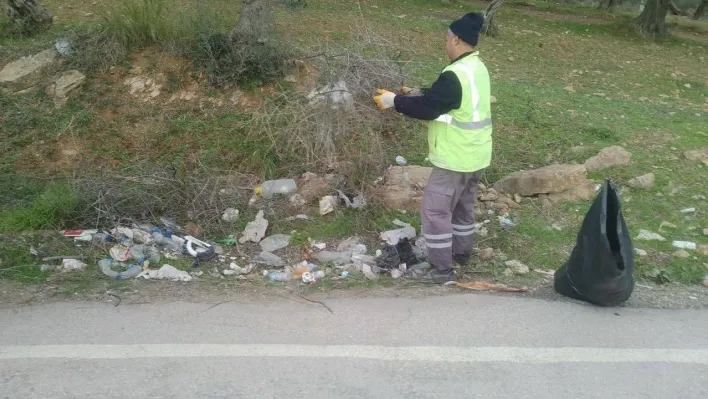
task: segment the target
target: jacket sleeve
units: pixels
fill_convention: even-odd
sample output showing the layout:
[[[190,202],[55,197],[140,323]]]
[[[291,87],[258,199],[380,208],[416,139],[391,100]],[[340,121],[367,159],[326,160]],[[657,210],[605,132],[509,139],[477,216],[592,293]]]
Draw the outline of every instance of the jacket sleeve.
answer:
[[[462,92],[460,82],[454,72],[450,71],[446,71],[441,74],[436,82],[428,89],[423,91],[424,94],[420,96],[404,96],[400,95],[396,96],[394,101],[396,111],[410,117],[423,120],[433,120],[450,111],[459,108],[461,104]]]

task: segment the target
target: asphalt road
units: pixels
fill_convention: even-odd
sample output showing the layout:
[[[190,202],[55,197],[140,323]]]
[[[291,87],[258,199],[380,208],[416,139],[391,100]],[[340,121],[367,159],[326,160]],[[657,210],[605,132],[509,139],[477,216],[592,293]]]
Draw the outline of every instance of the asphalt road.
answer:
[[[478,397],[519,398],[707,398],[708,390],[708,310],[606,309],[580,304],[509,297],[469,294],[443,297],[403,298],[344,298],[324,300],[333,313],[317,304],[280,297],[218,304],[176,302],[138,305],[72,302],[0,310],[0,398],[462,398]]]

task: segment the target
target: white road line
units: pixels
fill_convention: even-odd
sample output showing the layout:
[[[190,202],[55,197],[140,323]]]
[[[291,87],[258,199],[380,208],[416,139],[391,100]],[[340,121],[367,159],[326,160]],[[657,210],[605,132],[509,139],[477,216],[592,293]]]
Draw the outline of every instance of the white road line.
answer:
[[[471,363],[484,362],[502,362],[536,364],[551,363],[641,363],[648,362],[708,364],[708,349],[636,349],[573,347],[549,348],[499,347],[431,347],[427,346],[397,347],[353,345],[308,345],[214,344],[136,344],[134,345],[48,345],[26,346],[0,346],[0,360],[56,358],[69,359],[121,359],[166,358],[243,357],[323,358],[358,359],[388,361],[461,362]]]

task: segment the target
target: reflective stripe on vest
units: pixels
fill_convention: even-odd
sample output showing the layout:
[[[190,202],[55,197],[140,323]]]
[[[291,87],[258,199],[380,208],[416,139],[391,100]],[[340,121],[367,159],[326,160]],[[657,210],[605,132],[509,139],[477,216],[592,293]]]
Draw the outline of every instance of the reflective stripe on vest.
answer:
[[[453,65],[460,68],[467,78],[470,88],[470,93],[473,109],[473,118],[471,122],[462,122],[458,121],[449,114],[443,114],[434,121],[442,122],[464,130],[477,130],[492,125],[492,118],[481,120],[479,112],[479,106],[480,98],[479,93],[475,84],[474,74],[469,67],[462,62],[458,61]]]

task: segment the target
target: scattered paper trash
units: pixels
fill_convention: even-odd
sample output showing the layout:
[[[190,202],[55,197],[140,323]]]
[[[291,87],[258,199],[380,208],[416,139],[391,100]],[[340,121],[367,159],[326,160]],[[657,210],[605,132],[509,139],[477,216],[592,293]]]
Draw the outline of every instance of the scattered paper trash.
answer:
[[[275,252],[279,250],[287,247],[290,243],[291,239],[291,235],[278,234],[274,234],[264,239],[259,243],[263,251],[268,252]]]
[[[266,231],[268,227],[268,220],[264,218],[264,213],[261,209],[257,214],[254,221],[248,223],[244,231],[242,236],[239,240],[239,243],[244,244],[249,241],[253,242],[258,243],[262,240],[265,235]]]
[[[238,209],[232,208],[227,208],[222,215],[222,220],[229,223],[232,223],[238,220],[239,216],[240,213]]]
[[[502,228],[512,228],[516,226],[516,224],[508,218],[504,216],[498,216],[498,220]]]
[[[179,281],[188,282],[192,280],[192,276],[185,271],[178,270],[177,268],[168,264],[164,264],[160,269],[156,270],[148,270],[144,271],[136,276],[136,278],[155,279],[166,279],[172,281]]]
[[[366,278],[370,280],[376,280],[378,279],[378,275],[374,273],[372,268],[370,265],[364,264],[362,267],[362,271]]]
[[[325,196],[320,199],[319,204],[319,211],[320,215],[326,215],[334,211],[337,202],[337,198],[333,196]]]
[[[364,207],[365,201],[362,194],[360,194],[351,199],[340,190],[335,190],[338,192],[339,198],[344,201],[347,208],[360,209]]]
[[[694,207],[689,207],[691,208],[686,208],[681,210],[680,212],[685,214],[690,213],[694,213],[696,212],[696,208]]]
[[[83,270],[87,265],[84,263],[76,259],[63,259],[62,262],[62,270],[65,271],[70,271]]]
[[[119,262],[124,262],[131,258],[130,252],[130,248],[122,245],[114,245],[109,251],[110,257]]]
[[[400,240],[405,238],[412,239],[416,237],[416,232],[415,228],[410,225],[399,220],[394,220],[393,224],[394,224],[402,228],[391,230],[385,231],[380,234],[380,238],[388,244],[391,245],[397,245]]]

